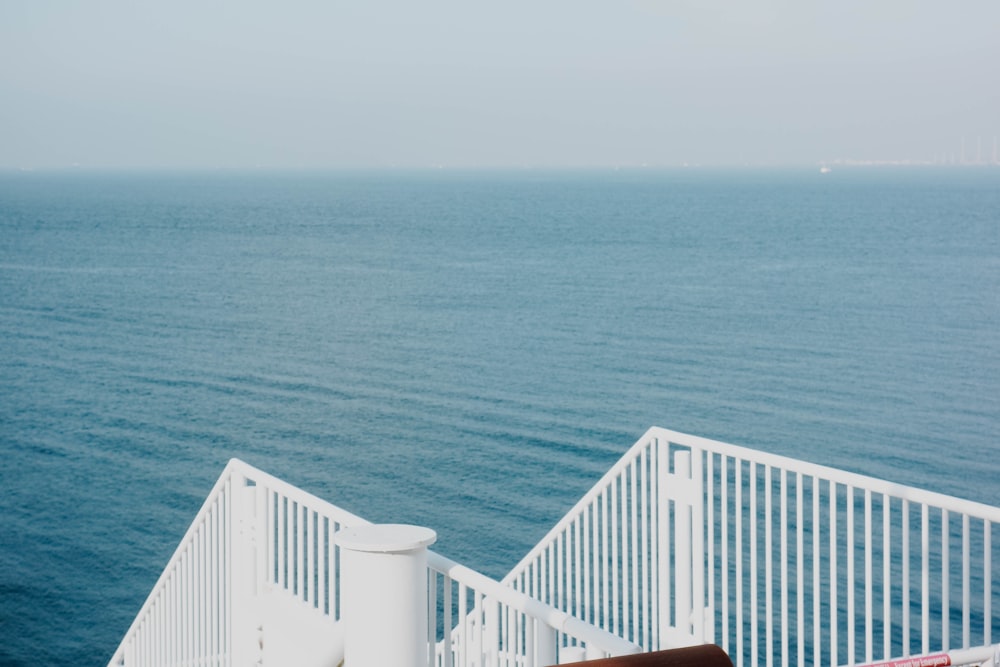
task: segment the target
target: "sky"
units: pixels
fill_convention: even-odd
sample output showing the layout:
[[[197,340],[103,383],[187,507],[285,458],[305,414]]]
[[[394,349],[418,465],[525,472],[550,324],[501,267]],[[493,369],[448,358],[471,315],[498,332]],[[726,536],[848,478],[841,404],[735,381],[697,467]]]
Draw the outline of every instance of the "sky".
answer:
[[[995,135],[1000,135],[1000,2],[996,0],[604,0],[411,1],[385,0],[0,0],[0,168],[92,167],[111,168],[546,167],[801,164],[838,160],[959,160],[964,139],[966,160],[992,159]]]

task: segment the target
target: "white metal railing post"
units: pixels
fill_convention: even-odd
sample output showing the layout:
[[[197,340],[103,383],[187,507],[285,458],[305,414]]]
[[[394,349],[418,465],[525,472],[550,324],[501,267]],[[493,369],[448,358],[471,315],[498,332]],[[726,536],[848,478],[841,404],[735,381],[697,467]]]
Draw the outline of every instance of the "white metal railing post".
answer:
[[[428,653],[427,570],[427,547],[436,540],[436,533],[428,528],[396,524],[358,526],[342,530],[335,535],[335,543],[341,548],[342,590],[342,621],[345,627],[345,664],[355,667],[425,667]]]
[[[248,667],[258,664],[261,658],[259,630],[260,623],[258,599],[257,564],[257,530],[256,521],[257,507],[256,498],[257,486],[249,484],[243,472],[233,472],[229,483],[230,515],[230,580],[229,585],[230,597],[230,644],[233,667]]]
[[[483,658],[485,663],[489,664],[498,660],[499,654],[498,648],[501,635],[500,628],[500,609],[497,601],[488,597],[484,597],[482,603],[484,608],[483,619]]]
[[[659,644],[656,648],[665,648],[670,644],[671,628],[671,604],[670,593],[673,586],[680,587],[681,581],[673,582],[670,558],[670,479],[670,445],[667,439],[654,439],[651,446],[660,447],[656,457],[657,465],[657,492],[656,496],[658,525],[656,530],[657,540],[656,548],[659,585],[658,590],[658,634]]]
[[[678,480],[684,480],[683,486],[686,498],[679,497],[675,505],[676,510],[674,523],[675,539],[676,582],[675,589],[675,624],[683,635],[691,635],[692,587],[694,578],[692,558],[692,512],[689,503],[700,502],[700,497],[696,500],[689,497],[692,490],[689,483],[691,476],[691,455],[689,451],[678,451],[674,456],[675,475]]]
[[[533,622],[536,645],[535,658],[535,664],[541,667],[556,664],[557,654],[557,639],[555,630],[548,627],[538,619],[534,619]]]
[[[690,512],[691,530],[691,568],[690,572],[691,580],[689,621],[695,644],[708,641],[704,620],[709,612],[709,602],[706,598],[705,565],[706,540],[710,534],[705,519],[705,487],[703,454],[702,450],[693,447],[689,453],[690,459],[688,471],[691,506]]]

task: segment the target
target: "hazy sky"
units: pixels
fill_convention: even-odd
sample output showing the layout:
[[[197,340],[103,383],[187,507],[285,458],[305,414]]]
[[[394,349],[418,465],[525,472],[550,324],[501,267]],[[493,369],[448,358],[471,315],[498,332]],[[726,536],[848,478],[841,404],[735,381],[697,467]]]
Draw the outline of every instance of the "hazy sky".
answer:
[[[91,166],[111,167],[492,166],[551,166],[707,163],[808,163],[836,159],[929,159],[959,153],[965,136],[966,158],[992,157],[994,135],[1000,135],[1000,0],[731,0],[509,0],[505,2],[364,0],[0,0],[0,167]]]

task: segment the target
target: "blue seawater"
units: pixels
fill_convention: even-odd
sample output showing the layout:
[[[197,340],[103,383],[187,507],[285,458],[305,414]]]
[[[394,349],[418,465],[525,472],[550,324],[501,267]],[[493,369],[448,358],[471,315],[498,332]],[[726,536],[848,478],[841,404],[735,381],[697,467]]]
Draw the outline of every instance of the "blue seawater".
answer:
[[[502,576],[650,425],[659,425],[1000,505],[1000,169],[855,169],[821,175],[812,170],[113,173],[84,171],[0,173],[0,664],[105,664],[227,460],[236,456],[374,521],[414,522],[437,529],[439,551],[494,576]]]

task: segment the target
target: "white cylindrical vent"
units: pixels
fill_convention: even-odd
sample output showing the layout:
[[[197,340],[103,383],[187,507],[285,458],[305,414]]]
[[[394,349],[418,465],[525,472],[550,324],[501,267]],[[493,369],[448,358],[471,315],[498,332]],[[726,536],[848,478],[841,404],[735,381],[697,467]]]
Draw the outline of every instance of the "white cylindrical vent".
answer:
[[[342,606],[341,620],[345,631],[345,664],[354,667],[422,667],[426,665],[428,649],[427,590],[427,547],[436,541],[436,533],[431,529],[409,525],[385,524],[360,526],[343,530],[335,534],[335,543],[341,548]]]

